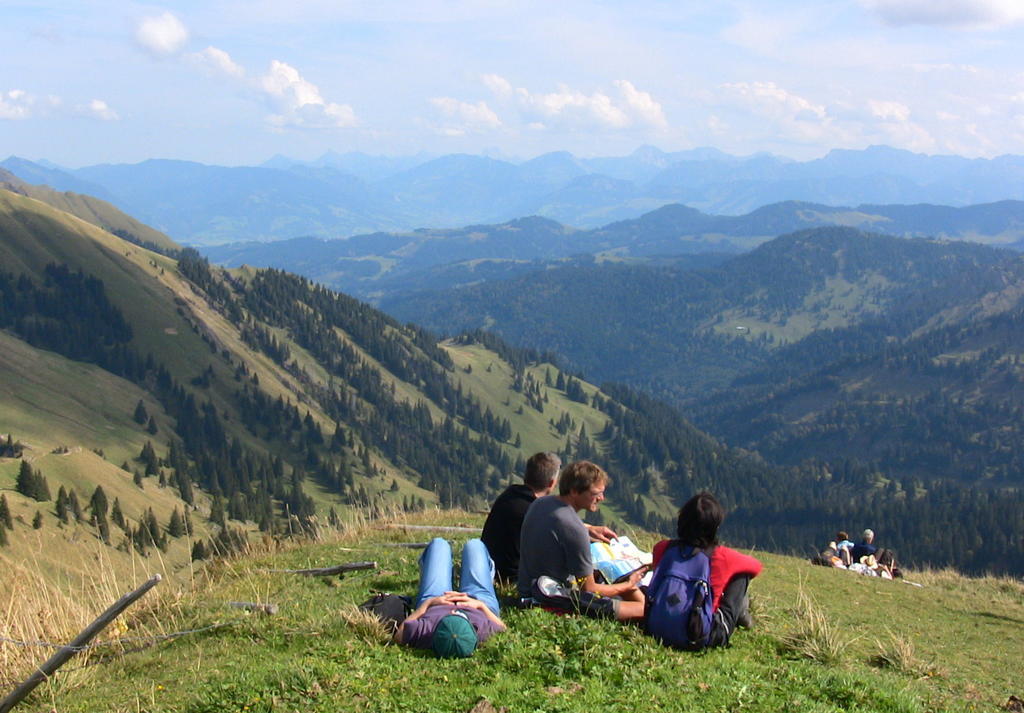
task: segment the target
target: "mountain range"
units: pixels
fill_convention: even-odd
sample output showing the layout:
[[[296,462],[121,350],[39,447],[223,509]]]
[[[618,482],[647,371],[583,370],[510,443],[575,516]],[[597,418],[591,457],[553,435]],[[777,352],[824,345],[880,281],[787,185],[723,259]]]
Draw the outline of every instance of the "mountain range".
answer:
[[[1024,201],[1011,201],[963,207],[915,205],[836,207],[790,201],[762,207],[742,216],[709,215],[679,204],[668,205],[634,219],[621,221],[591,230],[578,230],[538,216],[522,218],[496,225],[475,225],[457,229],[422,230],[399,233],[378,233],[333,240],[302,238],[270,242],[249,242],[207,247],[203,251],[212,261],[228,266],[252,265],[285,269],[374,302],[389,296],[425,289],[451,287],[516,276],[553,267],[599,262],[632,264],[706,266],[748,250],[780,234],[829,225],[857,227],[891,235],[975,241],[1019,248],[1024,238]]]
[[[710,148],[670,153],[646,146],[624,157],[583,158],[561,151],[518,162],[461,154],[436,157],[372,157],[361,154],[329,154],[311,163],[276,157],[258,167],[222,167],[169,159],[58,170],[51,165],[10,156],[0,166],[30,183],[44,183],[58,190],[90,194],[108,201],[181,243],[197,245],[310,236],[336,238],[383,230],[398,231],[507,221],[532,214],[583,229],[634,218],[673,202],[711,213],[740,215],[772,203],[795,200],[832,206],[933,203],[954,206],[1024,199],[1024,158],[1013,155],[986,159],[923,155],[880,146],[859,151],[835,150],[817,160],[799,162],[768,155],[734,157]]]

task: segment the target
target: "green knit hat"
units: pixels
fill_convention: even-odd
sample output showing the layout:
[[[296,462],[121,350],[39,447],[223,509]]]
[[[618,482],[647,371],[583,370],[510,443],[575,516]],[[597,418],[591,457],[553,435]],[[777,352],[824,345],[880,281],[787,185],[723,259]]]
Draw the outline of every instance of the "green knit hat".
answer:
[[[439,658],[465,658],[472,655],[478,643],[477,634],[465,615],[460,612],[443,617],[437,624],[432,639],[432,649]]]

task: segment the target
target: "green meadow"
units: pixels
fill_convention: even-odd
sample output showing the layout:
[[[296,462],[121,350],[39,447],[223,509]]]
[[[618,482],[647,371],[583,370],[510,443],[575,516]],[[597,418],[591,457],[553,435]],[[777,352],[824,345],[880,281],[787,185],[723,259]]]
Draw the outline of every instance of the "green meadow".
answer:
[[[374,590],[415,593],[418,550],[397,546],[443,534],[419,526],[480,526],[483,516],[461,512],[429,511],[397,521],[362,521],[317,542],[256,552],[209,566],[200,577],[163,583],[129,615],[119,633],[135,642],[94,649],[34,693],[23,710],[88,711],[504,711],[900,711],[995,711],[1020,692],[1019,656],[1024,647],[1024,584],[1005,578],[966,579],[952,572],[907,572],[907,582],[880,580],[813,566],[801,559],[755,552],[766,568],[750,587],[755,628],[737,632],[730,648],[693,654],[662,648],[633,627],[508,607],[502,613],[510,629],[487,642],[469,660],[437,660],[431,654],[392,645],[354,608]],[[316,578],[270,571],[324,566],[373,559],[378,567],[337,577]],[[151,636],[196,631],[128,654],[120,652]],[[238,601],[278,605],[276,615],[256,614],[227,606]],[[648,547],[656,539],[645,532],[627,533]],[[457,552],[466,532],[452,538]]]

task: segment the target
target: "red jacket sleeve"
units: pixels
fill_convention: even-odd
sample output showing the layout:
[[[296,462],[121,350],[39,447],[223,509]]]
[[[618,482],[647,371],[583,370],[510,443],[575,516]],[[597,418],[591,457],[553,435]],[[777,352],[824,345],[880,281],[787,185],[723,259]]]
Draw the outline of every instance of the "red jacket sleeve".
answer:
[[[656,568],[669,544],[670,544],[671,540],[662,540],[655,545],[652,551],[652,561],[651,570]]]
[[[713,608],[717,611],[722,594],[732,578],[738,575],[747,575],[755,578],[761,571],[763,566],[756,558],[741,553],[724,546],[716,546],[712,555],[710,566],[710,583],[714,597]]]

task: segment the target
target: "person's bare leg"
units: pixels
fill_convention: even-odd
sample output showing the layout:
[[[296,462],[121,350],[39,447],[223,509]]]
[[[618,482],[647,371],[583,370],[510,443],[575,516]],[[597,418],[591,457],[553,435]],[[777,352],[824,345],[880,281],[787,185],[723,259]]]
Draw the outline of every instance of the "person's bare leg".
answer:
[[[618,605],[616,613],[616,620],[626,622],[634,622],[642,620],[644,615],[644,602],[622,600]]]

